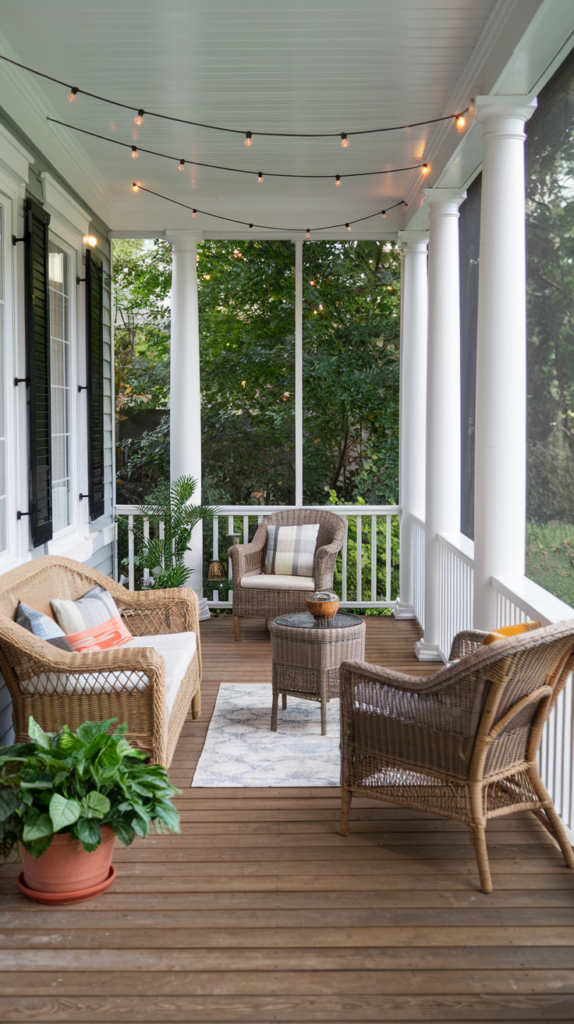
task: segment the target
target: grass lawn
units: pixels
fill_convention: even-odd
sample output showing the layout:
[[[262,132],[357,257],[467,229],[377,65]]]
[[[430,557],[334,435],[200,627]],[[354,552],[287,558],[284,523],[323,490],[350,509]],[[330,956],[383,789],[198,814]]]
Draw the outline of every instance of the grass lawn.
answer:
[[[526,575],[535,582],[568,604],[574,606],[574,525],[554,521],[543,525],[532,523],[527,523],[526,566]]]

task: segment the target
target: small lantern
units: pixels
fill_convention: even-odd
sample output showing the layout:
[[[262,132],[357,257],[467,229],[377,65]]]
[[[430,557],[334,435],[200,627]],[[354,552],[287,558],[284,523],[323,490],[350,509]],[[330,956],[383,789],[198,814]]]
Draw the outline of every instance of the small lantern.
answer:
[[[226,579],[226,573],[222,562],[218,559],[211,561],[208,570],[208,580],[222,580]]]

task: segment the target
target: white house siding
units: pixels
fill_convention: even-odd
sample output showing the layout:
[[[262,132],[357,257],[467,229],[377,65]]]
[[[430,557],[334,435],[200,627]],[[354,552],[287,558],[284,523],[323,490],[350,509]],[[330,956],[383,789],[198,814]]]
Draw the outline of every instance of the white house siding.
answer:
[[[13,456],[8,496],[9,540],[8,549],[0,555],[0,573],[44,554],[60,554],[75,558],[107,575],[113,573],[114,439],[113,392],[113,342],[111,322],[110,251],[108,228],[49,162],[34,144],[0,108],[0,202],[4,216],[4,231],[7,241],[4,251],[4,283],[9,301],[6,306],[4,327],[7,353],[3,376],[7,409],[7,437]],[[43,204],[51,216],[50,231],[70,252],[74,356],[71,384],[74,406],[74,472],[72,490],[73,523],[67,533],[60,534],[47,544],[31,550],[26,518],[16,525],[16,509],[28,509],[28,454],[26,430],[26,405],[23,392],[12,385],[12,377],[21,376],[25,365],[24,304],[24,261],[20,245],[15,251],[15,259],[11,260],[12,248],[8,243],[11,234],[22,235],[23,202],[27,195]],[[76,276],[84,278],[85,250],[82,238],[93,233],[98,241],[93,253],[104,267],[104,389],[105,513],[96,522],[89,521],[87,500],[79,501],[79,494],[88,492],[87,404],[85,391],[78,395],[77,384],[86,384],[85,284],[76,285]],[[13,742],[11,702],[5,683],[0,674],[0,747]]]

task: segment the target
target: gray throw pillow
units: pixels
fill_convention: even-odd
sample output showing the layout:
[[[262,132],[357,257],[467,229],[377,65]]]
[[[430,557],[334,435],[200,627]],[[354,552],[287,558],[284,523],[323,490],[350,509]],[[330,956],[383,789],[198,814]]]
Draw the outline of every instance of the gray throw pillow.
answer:
[[[16,622],[21,626],[47,642],[60,649],[70,652],[74,649],[67,640],[64,632],[52,618],[41,612],[28,606],[22,602],[19,602],[16,614]]]

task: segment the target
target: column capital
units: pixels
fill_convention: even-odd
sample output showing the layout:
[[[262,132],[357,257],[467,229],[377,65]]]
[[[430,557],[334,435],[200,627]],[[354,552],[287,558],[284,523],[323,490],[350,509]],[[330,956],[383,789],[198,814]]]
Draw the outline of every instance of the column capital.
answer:
[[[165,237],[172,245],[175,252],[189,252],[194,251],[198,242],[202,241],[202,233],[186,229],[165,230]]]
[[[405,230],[397,232],[398,243],[402,243],[405,252],[426,252],[428,247],[429,238],[428,231]]]
[[[440,203],[456,207],[451,212],[458,217],[458,208],[465,200],[467,196],[467,192],[459,189],[448,189],[434,188],[432,189],[424,189],[423,193],[425,203],[431,207]],[[441,212],[448,212],[443,209]]]
[[[506,124],[501,124],[499,130],[506,132],[508,128],[508,120],[526,122],[534,113],[537,107],[537,99],[531,96],[519,95],[510,96],[504,95],[490,95],[486,96],[478,96],[475,101],[475,118],[481,125],[493,118],[500,119]]]

